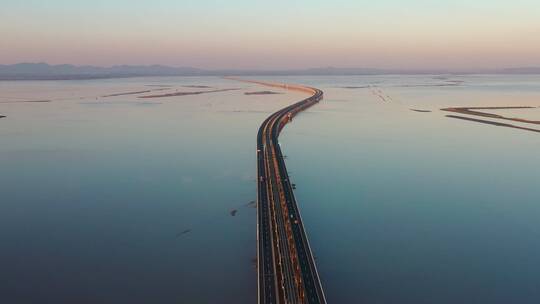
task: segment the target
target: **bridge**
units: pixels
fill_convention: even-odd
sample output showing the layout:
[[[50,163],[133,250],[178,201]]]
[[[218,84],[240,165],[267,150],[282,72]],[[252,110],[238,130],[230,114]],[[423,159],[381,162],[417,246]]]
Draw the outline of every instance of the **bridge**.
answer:
[[[263,122],[258,131],[257,140],[257,163],[258,181],[257,208],[258,212],[257,233],[258,302],[264,304],[305,303],[326,303],[325,296],[295,197],[278,140],[278,136],[283,128],[295,115],[319,102],[323,97],[323,92],[318,89],[303,86],[236,79],[232,79],[307,93],[311,96],[273,113]]]

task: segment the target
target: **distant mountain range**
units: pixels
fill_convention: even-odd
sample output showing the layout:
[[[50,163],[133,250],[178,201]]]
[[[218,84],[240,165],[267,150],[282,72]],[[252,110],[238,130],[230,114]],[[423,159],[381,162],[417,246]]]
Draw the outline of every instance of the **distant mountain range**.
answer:
[[[147,76],[175,76],[186,75],[184,76],[204,75],[205,71],[199,69],[186,67],[187,68],[180,68],[157,65],[139,66],[123,65],[108,67],[84,66],[77,66],[68,64],[56,65],[51,65],[44,63],[20,63],[11,65],[0,65],[0,80],[51,79],[81,79],[104,78],[126,77]]]
[[[518,68],[452,71],[448,70],[406,70],[362,68],[336,68],[335,67],[282,70],[250,70],[232,69],[208,70],[189,67],[173,67],[158,65],[121,65],[109,67],[83,66],[78,66],[66,64],[58,65],[50,65],[46,63],[21,63],[10,65],[0,65],[0,80],[53,80],[76,79],[114,78],[123,77],[154,76],[219,76],[280,75],[377,75],[400,74],[475,74],[482,73],[505,74],[540,74],[540,67],[528,67]]]

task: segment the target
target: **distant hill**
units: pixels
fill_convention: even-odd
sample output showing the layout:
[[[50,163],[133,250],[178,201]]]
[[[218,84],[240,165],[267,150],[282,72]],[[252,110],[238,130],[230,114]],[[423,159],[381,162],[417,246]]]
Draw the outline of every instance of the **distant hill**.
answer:
[[[83,79],[124,77],[147,76],[175,76],[179,75],[188,76],[193,76],[206,74],[203,70],[187,67],[172,67],[157,65],[139,66],[123,65],[108,67],[82,66],[76,66],[67,64],[57,65],[51,65],[44,63],[21,63],[10,65],[0,65],[0,80],[49,79]]]
[[[469,74],[482,73],[505,74],[540,74],[540,67],[508,68],[506,69],[453,71],[447,70],[408,70],[361,68],[338,68],[332,67],[284,70],[249,70],[233,69],[207,70],[190,67],[172,67],[160,65],[121,65],[109,67],[83,66],[77,66],[68,64],[56,65],[50,65],[46,63],[21,63],[10,65],[0,65],[0,80],[54,80],[77,79],[112,78],[127,77],[150,76],[224,76],[228,75],[233,76],[266,75],[270,76],[275,75],[376,75],[399,74]]]

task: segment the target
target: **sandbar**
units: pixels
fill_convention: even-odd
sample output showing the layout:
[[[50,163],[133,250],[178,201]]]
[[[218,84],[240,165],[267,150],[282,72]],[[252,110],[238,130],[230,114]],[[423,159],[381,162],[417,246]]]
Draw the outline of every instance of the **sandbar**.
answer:
[[[225,92],[225,91],[240,90],[237,88],[231,88],[229,89],[221,89],[205,91],[200,91],[182,92],[178,92],[165,94],[155,95],[151,95],[141,96],[137,98],[153,98],[172,97],[179,96],[196,95],[208,93]]]
[[[536,124],[540,124],[540,121],[529,120],[520,118],[506,117],[501,115],[477,111],[475,110],[489,110],[512,109],[531,109],[536,108],[531,106],[496,106],[492,107],[457,107],[445,108],[441,109],[442,111],[453,112],[463,114],[492,118],[508,120],[524,123]]]
[[[283,93],[271,91],[257,91],[253,92],[245,92],[244,95],[268,95],[279,94],[283,94]]]
[[[540,129],[535,129],[522,127],[510,124],[503,123],[485,120],[473,118],[454,115],[446,115],[446,117],[464,120],[480,123],[486,124],[503,127],[513,128],[530,131],[535,132],[539,132],[540,134]]]

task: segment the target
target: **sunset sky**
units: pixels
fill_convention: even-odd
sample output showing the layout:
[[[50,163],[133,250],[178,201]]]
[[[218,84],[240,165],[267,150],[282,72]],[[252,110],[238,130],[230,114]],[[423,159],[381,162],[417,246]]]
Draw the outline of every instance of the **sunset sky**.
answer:
[[[153,64],[207,68],[263,68],[267,69],[316,67],[435,68],[484,68],[540,66],[540,0],[380,0],[376,1],[346,0],[323,1],[317,0],[284,0],[264,1],[238,0],[98,0],[88,1],[66,0],[2,0],[0,4],[0,64],[27,62],[69,63],[78,65]]]

